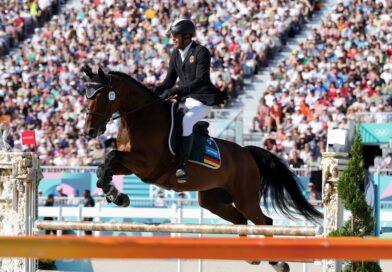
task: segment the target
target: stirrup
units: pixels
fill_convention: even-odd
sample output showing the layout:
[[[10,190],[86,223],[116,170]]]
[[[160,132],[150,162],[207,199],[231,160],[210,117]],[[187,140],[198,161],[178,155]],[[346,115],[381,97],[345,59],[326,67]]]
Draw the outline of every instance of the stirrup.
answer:
[[[176,174],[176,178],[178,183],[184,183],[188,180],[186,180],[188,176],[187,172],[182,168],[178,168],[180,169],[177,169]]]

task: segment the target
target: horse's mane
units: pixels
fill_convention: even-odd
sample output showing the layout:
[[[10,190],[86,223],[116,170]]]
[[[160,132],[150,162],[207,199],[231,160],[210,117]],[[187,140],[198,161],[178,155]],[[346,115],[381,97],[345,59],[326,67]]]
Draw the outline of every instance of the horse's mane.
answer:
[[[156,95],[151,89],[147,87],[143,84],[131,76],[125,73],[118,71],[110,71],[109,74],[114,75],[116,75],[124,78],[131,81],[141,89],[145,92],[145,94],[149,95],[150,96],[156,97]]]

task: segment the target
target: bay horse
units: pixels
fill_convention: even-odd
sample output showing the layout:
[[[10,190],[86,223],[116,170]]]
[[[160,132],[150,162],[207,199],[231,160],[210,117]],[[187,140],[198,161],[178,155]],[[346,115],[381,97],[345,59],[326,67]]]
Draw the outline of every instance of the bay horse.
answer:
[[[198,201],[199,205],[222,218],[235,224],[247,224],[248,219],[256,225],[273,225],[273,220],[264,214],[260,206],[261,197],[266,205],[268,197],[274,208],[291,217],[293,213],[299,214],[314,222],[322,217],[321,213],[309,203],[303,195],[297,183],[297,178],[285,163],[279,158],[266,150],[259,147],[251,146],[242,147],[235,143],[220,139],[215,139],[220,151],[222,160],[220,168],[215,170],[193,163],[189,163],[189,176],[186,183],[178,183],[175,176],[176,159],[169,151],[168,142],[169,132],[171,125],[171,103],[161,99],[148,88],[130,76],[121,72],[111,71],[107,74],[99,67],[98,73],[93,73],[90,67],[86,66],[82,69],[90,79],[86,84],[86,93],[88,106],[84,129],[84,133],[90,137],[96,137],[105,131],[107,124],[113,113],[119,113],[121,119],[117,140],[117,149],[110,152],[107,156],[103,165],[98,168],[97,173],[98,179],[97,186],[103,189],[109,201],[121,206],[129,206],[129,197],[120,193],[111,183],[112,176],[135,174],[144,182],[180,192],[185,191],[198,191]],[[290,271],[285,268],[276,271]]]

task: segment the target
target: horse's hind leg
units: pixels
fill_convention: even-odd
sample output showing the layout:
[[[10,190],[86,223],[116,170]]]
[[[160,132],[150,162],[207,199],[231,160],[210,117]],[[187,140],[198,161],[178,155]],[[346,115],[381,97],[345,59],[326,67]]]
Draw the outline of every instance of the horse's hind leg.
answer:
[[[239,202],[241,203],[236,203],[239,207],[244,216],[251,221],[256,225],[271,225],[273,224],[273,220],[269,217],[264,214],[261,209],[258,198],[256,198],[253,202],[249,202],[248,205],[242,205],[245,203]],[[287,263],[283,262],[269,262],[270,265],[278,272],[289,272],[290,270],[289,266]],[[250,264],[256,264],[260,263],[260,261],[254,261]],[[251,198],[247,200],[251,201]]]
[[[204,208],[217,215],[223,219],[233,223],[234,224],[247,224],[247,220],[237,209],[237,208],[233,206],[233,202],[231,196],[225,190],[221,189],[212,189],[205,191],[200,191],[198,194],[198,200],[200,207]]]
[[[204,208],[224,219],[233,223],[234,224],[247,224],[247,219],[233,204],[233,200],[230,194],[225,191],[226,190],[220,189],[213,189],[206,191],[202,191],[198,193],[198,197],[199,205]],[[260,261],[254,260],[249,260],[248,263],[256,265],[260,263]],[[261,218],[259,215],[257,218]],[[245,235],[239,235],[242,236],[247,236]],[[272,218],[271,223],[272,225]]]
[[[258,200],[253,202],[253,204],[252,205],[251,199],[247,198],[248,199],[246,200],[251,202],[243,203],[244,201],[233,200],[236,206],[239,210],[247,219],[251,221],[256,225],[273,225],[273,219],[264,214],[262,211]]]

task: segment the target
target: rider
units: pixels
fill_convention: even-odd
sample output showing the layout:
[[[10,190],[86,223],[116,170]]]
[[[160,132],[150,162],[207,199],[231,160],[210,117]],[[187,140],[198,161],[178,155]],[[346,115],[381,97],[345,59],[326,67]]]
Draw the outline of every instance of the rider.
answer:
[[[210,79],[210,70],[211,56],[208,49],[192,40],[196,35],[195,27],[192,21],[187,19],[180,19],[172,24],[166,33],[172,37],[175,48],[172,52],[167,75],[164,81],[159,85],[155,87],[154,92],[165,100],[177,94],[177,99],[184,104],[187,109],[182,121],[182,138],[179,157],[179,164],[176,174],[177,182],[185,182],[187,177],[187,166],[193,141],[193,126],[211,111],[211,106],[222,104],[226,98],[223,93],[213,85]],[[177,80],[179,77],[179,82],[178,86],[174,86]]]

